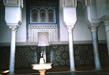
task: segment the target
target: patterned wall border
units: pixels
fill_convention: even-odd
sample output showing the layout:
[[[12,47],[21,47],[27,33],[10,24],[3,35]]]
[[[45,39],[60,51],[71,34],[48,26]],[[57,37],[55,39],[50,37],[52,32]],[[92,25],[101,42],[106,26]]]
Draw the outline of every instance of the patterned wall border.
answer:
[[[57,25],[29,25],[29,29],[57,29]]]

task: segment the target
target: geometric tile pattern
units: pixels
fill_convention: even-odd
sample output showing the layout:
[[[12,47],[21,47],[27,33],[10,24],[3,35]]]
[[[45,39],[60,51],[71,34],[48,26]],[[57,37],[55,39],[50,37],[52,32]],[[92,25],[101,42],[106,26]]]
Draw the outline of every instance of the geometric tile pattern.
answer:
[[[16,69],[20,68],[18,69],[25,68],[32,68],[31,64],[38,63],[39,63],[39,61],[41,50],[42,47],[36,46],[16,46],[15,59],[15,67]],[[49,45],[51,46],[47,46],[46,49],[46,61],[48,62],[52,62],[53,64],[53,66],[69,66],[69,49],[68,45]],[[74,44],[74,53],[75,65],[94,65],[94,57],[93,48],[92,44]],[[9,69],[9,65],[10,51],[10,46],[0,46],[0,70],[2,70]],[[98,44],[99,53],[100,57],[101,65],[109,65],[109,60],[107,52],[107,45],[105,44]]]
[[[53,25],[29,25],[29,29],[57,29],[57,24]]]
[[[109,65],[109,59],[107,47],[107,44],[98,44],[98,46],[100,58],[101,65]]]
[[[8,46],[0,46],[0,69],[4,70],[9,68],[9,64],[10,52],[10,47]]]
[[[60,45],[53,45],[55,46],[50,46],[50,62],[53,63],[53,66],[65,66],[69,65],[69,50],[68,45],[62,45],[64,46]]]
[[[74,45],[74,49],[75,61],[75,65],[93,65],[94,63],[94,59],[93,46],[90,44],[79,45],[77,44],[78,45]]]

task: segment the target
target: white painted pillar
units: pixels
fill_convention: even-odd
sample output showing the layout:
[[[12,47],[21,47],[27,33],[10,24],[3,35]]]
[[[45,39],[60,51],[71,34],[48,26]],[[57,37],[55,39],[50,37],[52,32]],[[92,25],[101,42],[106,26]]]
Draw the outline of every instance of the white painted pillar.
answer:
[[[103,16],[101,19],[101,20],[104,24],[105,28],[106,38],[107,46],[108,54],[109,56],[109,15],[105,15],[107,16]]]
[[[15,55],[16,43],[16,34],[17,28],[16,27],[18,26],[12,26],[10,27],[11,31],[11,40],[10,53],[10,59],[9,70],[9,74],[14,74],[15,61]]]
[[[15,59],[15,50],[16,46],[15,48],[16,44],[15,45],[16,41],[16,33],[18,26],[19,28],[22,23],[22,12],[23,4],[23,0],[3,0],[3,1],[5,8],[5,20],[7,24],[7,27],[8,25],[11,30],[11,39],[10,54],[10,59],[9,70],[9,74],[12,74],[10,75],[14,74]]]
[[[94,24],[89,25],[90,31],[91,29],[92,36],[93,46],[94,54],[95,66],[95,70],[101,70],[101,66],[99,56],[98,48],[97,35],[97,29],[99,25],[98,23],[94,23]]]
[[[67,26],[67,28],[69,35],[69,53],[70,65],[70,69],[71,71],[75,71],[75,64],[74,59],[74,55],[73,42],[73,36],[72,31],[73,25],[71,26]]]
[[[108,52],[108,56],[109,54],[109,20],[108,22],[104,22],[105,29],[106,37],[107,46]]]
[[[73,43],[73,38],[72,29],[73,29],[75,24],[77,20],[77,18],[76,14],[77,16],[76,12],[77,0],[61,0],[61,1],[60,5],[63,7],[61,7],[63,11],[62,15],[63,13],[63,17],[64,23],[68,31],[69,35],[69,53],[70,67],[70,71],[75,71],[75,65],[74,60],[74,56]]]

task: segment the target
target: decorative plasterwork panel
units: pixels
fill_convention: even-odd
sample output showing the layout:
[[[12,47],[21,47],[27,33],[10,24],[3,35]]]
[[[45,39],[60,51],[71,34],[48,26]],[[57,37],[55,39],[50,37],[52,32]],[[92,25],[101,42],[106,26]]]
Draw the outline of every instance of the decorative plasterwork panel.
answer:
[[[29,29],[57,29],[57,25],[29,25]]]
[[[57,25],[29,25],[29,42],[38,42],[38,37],[39,37],[38,33],[48,33],[49,42],[52,41],[58,41],[58,30]]]
[[[27,9],[28,7],[27,12],[27,36],[28,42],[37,43],[38,41],[38,33],[43,32],[43,33],[47,32],[49,35],[49,41],[58,41],[60,35],[58,34],[60,34],[59,29],[60,29],[59,26],[59,7],[58,9],[59,5],[59,0],[27,0]]]

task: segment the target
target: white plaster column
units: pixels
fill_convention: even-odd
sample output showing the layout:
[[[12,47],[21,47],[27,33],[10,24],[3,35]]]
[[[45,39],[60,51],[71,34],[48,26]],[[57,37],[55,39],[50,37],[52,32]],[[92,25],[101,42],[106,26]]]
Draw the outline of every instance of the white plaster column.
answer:
[[[67,29],[69,34],[69,53],[70,65],[70,69],[71,71],[75,71],[75,64],[74,59],[74,55],[73,42],[73,36],[72,32],[74,25],[67,25]]]
[[[9,73],[10,75],[14,74],[15,61],[15,52],[16,46],[15,48],[16,44],[16,36],[17,26],[9,26],[9,27],[11,31],[11,40],[10,53],[10,60],[9,69]]]
[[[109,20],[108,22],[104,22],[105,29],[106,37],[107,46],[108,52],[108,56],[109,54]]]
[[[104,22],[105,29],[106,37],[107,46],[108,54],[109,56],[109,16],[105,16],[100,20]]]
[[[99,56],[98,48],[97,35],[97,29],[99,25],[98,23],[93,23],[89,25],[90,31],[91,29],[92,36],[93,46],[94,54],[95,66],[95,70],[101,70],[101,66]]]
[[[74,60],[74,56],[73,43],[73,38],[72,29],[73,29],[75,24],[77,20],[77,18],[76,14],[77,16],[76,12],[77,0],[61,0],[61,1],[60,5],[61,3],[61,7],[63,11],[62,15],[63,13],[63,18],[64,24],[66,27],[68,31],[69,37],[69,53],[70,67],[70,71],[75,71],[75,65]]]
[[[15,45],[16,41],[16,33],[18,26],[19,28],[22,23],[22,12],[23,4],[23,0],[3,0],[3,2],[5,6],[5,20],[7,24],[7,27],[8,25],[11,31],[11,39],[10,54],[10,60],[9,69],[9,73],[10,75],[14,74],[14,69],[15,65],[14,67],[15,63],[15,53],[16,43]]]

